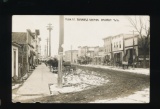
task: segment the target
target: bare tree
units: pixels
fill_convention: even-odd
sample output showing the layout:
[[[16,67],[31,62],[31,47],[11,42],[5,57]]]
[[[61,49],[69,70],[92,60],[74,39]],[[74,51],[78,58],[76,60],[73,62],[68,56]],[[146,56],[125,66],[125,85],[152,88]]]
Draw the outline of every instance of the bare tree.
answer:
[[[146,57],[149,53],[150,45],[150,25],[147,26],[147,24],[151,23],[150,22],[148,19],[147,22],[144,22],[144,19],[141,17],[140,16],[137,20],[136,16],[134,19],[129,17],[128,19],[132,26],[138,33],[139,34],[138,43],[139,50],[142,51],[143,55],[143,68],[146,68]]]

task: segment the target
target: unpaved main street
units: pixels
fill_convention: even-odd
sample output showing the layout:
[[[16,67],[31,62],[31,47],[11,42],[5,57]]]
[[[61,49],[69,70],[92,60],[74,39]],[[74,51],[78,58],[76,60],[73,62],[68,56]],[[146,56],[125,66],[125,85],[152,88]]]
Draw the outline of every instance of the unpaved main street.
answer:
[[[143,89],[151,87],[150,86],[150,76],[141,74],[130,73],[119,71],[104,69],[78,66],[76,67],[85,70],[94,71],[98,73],[104,78],[109,79],[109,82],[105,84],[102,86],[98,86],[94,88],[78,92],[61,94],[49,96],[48,97],[38,98],[27,100],[22,100],[21,102],[25,103],[29,102],[30,103],[34,102],[49,103],[88,103],[97,100],[109,99],[121,97],[125,97],[130,95],[137,91],[139,91]]]

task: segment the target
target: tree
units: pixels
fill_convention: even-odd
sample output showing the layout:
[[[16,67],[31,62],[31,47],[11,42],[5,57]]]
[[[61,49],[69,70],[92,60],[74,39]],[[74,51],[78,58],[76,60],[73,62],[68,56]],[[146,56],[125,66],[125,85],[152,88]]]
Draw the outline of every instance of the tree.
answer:
[[[139,50],[142,51],[143,55],[143,68],[146,68],[146,57],[149,52],[150,46],[150,26],[149,24],[150,22],[148,18],[147,22],[143,22],[146,20],[141,17],[140,16],[137,20],[136,16],[134,19],[129,17],[128,19],[132,26],[138,33],[139,34],[138,43]]]

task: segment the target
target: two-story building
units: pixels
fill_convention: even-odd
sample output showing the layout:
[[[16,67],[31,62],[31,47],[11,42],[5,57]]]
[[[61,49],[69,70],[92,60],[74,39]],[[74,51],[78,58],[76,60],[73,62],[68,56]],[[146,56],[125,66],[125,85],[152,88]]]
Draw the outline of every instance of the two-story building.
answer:
[[[21,72],[22,76],[26,74],[28,71],[28,65],[29,67],[28,59],[29,51],[28,50],[30,46],[29,45],[27,42],[28,38],[27,37],[27,33],[25,32],[12,32],[12,42],[14,42],[20,45],[21,45],[22,49],[19,49],[19,52],[21,52],[19,55],[20,58],[18,59],[20,60],[21,57],[22,58],[21,62],[18,63],[21,64],[22,68],[22,71],[24,72]]]
[[[134,61],[132,60],[138,56],[138,36],[140,35],[126,34],[124,36],[124,61],[127,61],[127,63],[129,59],[132,61]]]
[[[107,36],[109,37],[103,38],[104,42],[104,49],[105,59],[109,61],[111,59],[112,55],[112,36]]]
[[[124,53],[123,50],[123,41],[124,35],[122,34],[118,34],[120,35],[112,36],[111,44],[112,48],[111,47],[112,51],[112,54],[113,58],[112,59],[114,63],[115,64],[121,62],[122,62]]]
[[[17,43],[22,46],[22,49],[18,50],[21,51],[21,54],[19,54],[19,57],[21,57],[20,60],[22,57],[22,61],[20,62],[22,66],[23,70],[22,75],[26,74],[31,68],[32,67],[34,67],[34,63],[33,65],[34,60],[33,58],[36,54],[35,55],[34,42],[35,37],[34,35],[31,31],[31,29],[30,31],[28,28],[26,32],[12,32],[12,41]]]
[[[130,59],[130,63],[136,62],[137,63],[137,67],[142,67],[143,63],[142,65],[143,61],[143,57],[144,53],[142,51],[139,47],[138,44],[140,43],[139,40],[140,36],[138,34],[132,35],[134,34],[126,34],[124,37],[124,61],[127,61],[127,63]],[[147,62],[147,66],[149,66],[149,52],[148,50],[147,59],[146,57]]]

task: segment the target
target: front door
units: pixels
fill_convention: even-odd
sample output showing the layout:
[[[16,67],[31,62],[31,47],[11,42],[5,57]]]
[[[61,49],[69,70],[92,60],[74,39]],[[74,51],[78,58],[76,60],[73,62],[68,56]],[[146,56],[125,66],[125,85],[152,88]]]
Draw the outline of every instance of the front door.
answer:
[[[16,76],[16,51],[14,51],[14,76]]]

